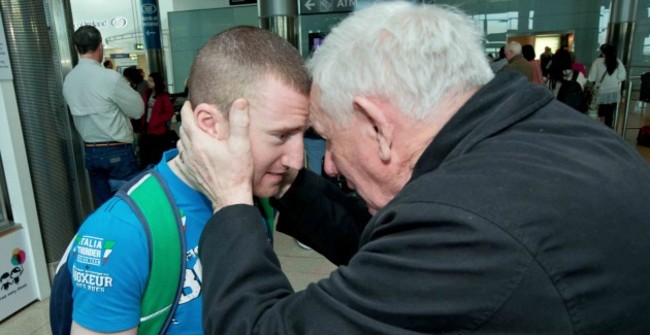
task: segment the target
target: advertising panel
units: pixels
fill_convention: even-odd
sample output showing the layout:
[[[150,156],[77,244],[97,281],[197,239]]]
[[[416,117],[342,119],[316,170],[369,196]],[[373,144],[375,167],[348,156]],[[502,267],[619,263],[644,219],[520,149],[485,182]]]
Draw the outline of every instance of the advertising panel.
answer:
[[[28,257],[26,239],[26,232],[22,227],[18,226],[5,232],[0,235],[0,322],[15,312],[36,299],[36,292],[35,283],[33,282],[34,274],[33,260]]]

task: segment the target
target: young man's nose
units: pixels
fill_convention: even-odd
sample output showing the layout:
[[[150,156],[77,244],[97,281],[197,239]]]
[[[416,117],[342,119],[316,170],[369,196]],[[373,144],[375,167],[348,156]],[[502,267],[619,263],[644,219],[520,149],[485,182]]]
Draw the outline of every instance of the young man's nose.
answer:
[[[296,136],[296,138],[290,140],[290,141],[285,149],[285,152],[282,158],[282,164],[285,166],[296,169],[301,169],[304,165],[304,151],[303,138],[300,136]]]

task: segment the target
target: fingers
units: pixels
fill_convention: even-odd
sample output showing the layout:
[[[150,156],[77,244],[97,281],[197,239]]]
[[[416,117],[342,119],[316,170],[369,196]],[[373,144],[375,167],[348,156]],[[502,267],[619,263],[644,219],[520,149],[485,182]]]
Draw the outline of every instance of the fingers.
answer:
[[[193,122],[193,109],[190,102],[186,101],[183,105],[181,109],[181,119],[182,123],[189,122]]]
[[[179,152],[179,154],[182,154],[185,148],[184,147],[183,142],[182,140],[178,140],[176,144],[176,146]],[[182,124],[179,128],[178,135],[179,133],[179,139],[181,138],[184,133],[184,130]]]
[[[181,125],[179,129],[179,141],[177,141],[177,146],[182,161],[182,155],[186,148],[191,147],[191,140],[187,133],[186,129],[190,129],[195,126],[192,107],[189,101],[186,101],[183,105],[181,111]]]
[[[250,142],[248,137],[249,129],[249,119],[248,102],[244,99],[237,99],[232,105],[229,115],[229,133],[230,131],[229,141],[232,147],[239,152],[245,152],[249,150]]]

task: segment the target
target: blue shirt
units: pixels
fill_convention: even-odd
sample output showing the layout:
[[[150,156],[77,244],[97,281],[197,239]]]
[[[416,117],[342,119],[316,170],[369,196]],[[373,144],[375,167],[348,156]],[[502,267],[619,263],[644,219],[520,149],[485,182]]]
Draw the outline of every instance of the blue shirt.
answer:
[[[117,197],[113,197],[88,217],[79,230],[72,243],[67,265],[73,279],[73,320],[84,327],[99,332],[115,332],[134,328],[139,324],[141,299],[147,283],[149,271],[149,253],[146,234],[142,225],[126,203]],[[172,172],[167,163],[177,154],[177,150],[170,150],[164,154],[161,162],[154,167],[161,175],[169,187],[181,213],[185,225],[186,253],[186,265],[182,296],[167,334],[203,334],[201,313],[202,301],[201,289],[202,285],[202,274],[201,263],[198,257],[198,244],[201,233],[212,212],[210,201],[200,193],[188,186]]]

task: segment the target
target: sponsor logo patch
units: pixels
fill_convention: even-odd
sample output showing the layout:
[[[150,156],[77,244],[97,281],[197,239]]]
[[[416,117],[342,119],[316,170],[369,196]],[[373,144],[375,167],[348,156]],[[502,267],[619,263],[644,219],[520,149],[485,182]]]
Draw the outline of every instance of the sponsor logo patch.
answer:
[[[115,245],[115,241],[108,241],[100,238],[89,236],[77,236],[75,240],[75,245],[72,252],[78,263],[86,264],[96,266],[100,266],[107,263]]]

